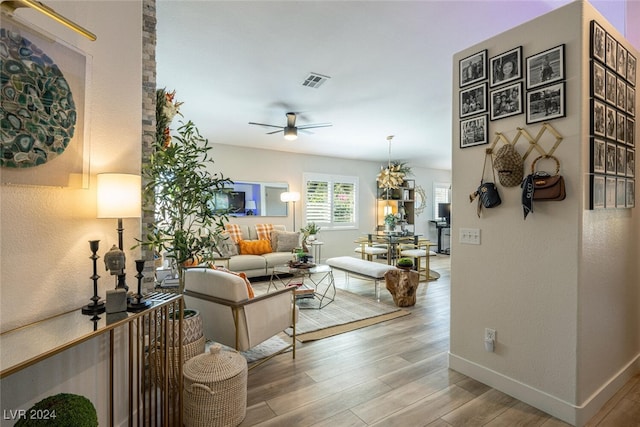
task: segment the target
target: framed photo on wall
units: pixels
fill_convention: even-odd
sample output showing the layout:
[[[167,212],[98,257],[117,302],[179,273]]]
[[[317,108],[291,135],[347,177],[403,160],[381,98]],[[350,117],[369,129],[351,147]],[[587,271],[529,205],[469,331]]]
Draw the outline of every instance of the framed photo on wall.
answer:
[[[606,33],[604,29],[595,21],[591,21],[591,37],[590,41],[591,47],[591,57],[605,63],[605,41]]]
[[[491,91],[490,96],[490,120],[495,120],[523,113],[523,103],[522,99],[523,93],[523,86],[522,81],[514,84],[510,85]]]
[[[636,100],[635,97],[636,93],[635,88],[634,88],[627,84],[626,89],[626,94],[627,92],[626,101],[626,112],[632,116],[635,116],[636,104],[635,105]]]
[[[489,63],[490,67],[490,87],[501,85],[522,78],[522,46],[518,46],[518,47],[491,58]]]
[[[616,208],[626,208],[626,178],[616,178]]]
[[[616,111],[614,107],[607,105],[606,108],[606,116],[605,121],[606,137],[615,140],[617,135],[616,127],[617,123]]]
[[[460,87],[462,87],[476,83],[486,79],[487,77],[487,51],[486,49],[468,57],[464,58],[459,61],[459,71],[460,75],[459,79],[460,83]]]
[[[460,148],[465,148],[478,145],[488,144],[488,130],[487,115],[481,115],[473,118],[462,120],[460,122]]]
[[[626,176],[626,148],[619,144],[616,148],[616,168],[618,176]]]
[[[622,113],[618,111],[616,113],[616,140],[619,142],[624,143],[625,141],[626,134],[625,130],[626,126],[626,116]]]
[[[627,208],[631,208],[635,207],[635,180],[630,179],[626,179],[626,190],[625,205]]]
[[[460,91],[460,118],[487,112],[487,85],[485,82],[480,84]]]
[[[605,168],[606,168],[605,172],[610,175],[614,175],[617,173],[616,170],[617,163],[616,154],[616,144],[611,142],[607,142],[606,147],[606,163]]]
[[[626,174],[624,174],[628,177],[634,177],[635,175],[635,150],[627,147],[626,152]]]
[[[596,99],[592,100],[591,123],[593,134],[602,137],[606,136],[606,107],[604,103]]]
[[[609,70],[606,70],[605,85],[605,89],[606,101],[612,105],[616,105],[617,99],[617,78],[615,75],[615,73]]]
[[[591,64],[592,69],[591,84],[591,95],[600,99],[605,100],[606,98],[605,84],[606,74],[606,70],[603,65],[596,61],[592,61]]]
[[[605,164],[606,160],[606,144],[604,140],[600,138],[592,138],[591,153],[591,173],[606,173],[606,168]]]
[[[626,75],[627,81],[633,86],[637,85],[636,84],[636,65],[637,67],[636,57],[631,54],[632,53],[628,53],[627,60],[627,71]]]
[[[532,56],[528,57],[526,61],[526,66],[527,76],[526,80],[527,84],[527,89],[531,89],[557,81],[564,80],[565,76],[564,53],[564,44],[558,46]]]
[[[627,117],[626,120],[625,130],[626,129],[625,141],[629,146],[634,147],[635,147],[635,120],[631,118]]]
[[[590,196],[591,204],[590,209],[603,209],[605,206],[605,177],[601,175],[593,175],[591,181],[591,198]]]
[[[626,48],[622,44],[618,43],[617,50],[617,73],[621,76],[626,79],[627,69],[627,52]]]
[[[617,78],[616,85],[616,105],[620,110],[625,111],[626,109],[626,99],[627,95],[626,90],[626,84],[625,80],[621,78]]]
[[[565,108],[565,83],[563,82],[526,92],[528,93],[526,102],[527,108],[526,122],[528,124],[555,119],[566,115]]]
[[[605,179],[605,208],[612,209],[616,207],[616,178],[608,176]]]
[[[617,42],[614,37],[607,33],[605,39],[605,47],[606,65],[613,70],[617,70]]]

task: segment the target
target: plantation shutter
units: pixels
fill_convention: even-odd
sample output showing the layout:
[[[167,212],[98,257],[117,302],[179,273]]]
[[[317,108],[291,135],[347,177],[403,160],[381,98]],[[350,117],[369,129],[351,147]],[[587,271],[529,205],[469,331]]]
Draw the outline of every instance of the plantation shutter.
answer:
[[[306,223],[312,222],[319,223],[331,223],[331,205],[329,195],[329,183],[325,181],[307,181],[306,188]]]
[[[326,229],[357,228],[357,209],[356,205],[357,197],[357,177],[305,173],[303,177],[305,193],[304,198],[304,218],[306,224],[313,222]]]

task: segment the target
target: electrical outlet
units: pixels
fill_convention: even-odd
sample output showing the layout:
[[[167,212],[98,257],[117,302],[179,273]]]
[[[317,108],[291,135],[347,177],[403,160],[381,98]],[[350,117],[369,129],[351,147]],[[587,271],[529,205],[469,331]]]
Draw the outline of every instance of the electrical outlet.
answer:
[[[480,245],[480,229],[466,228],[460,228],[459,235],[459,240],[461,244],[469,244]]]
[[[496,340],[496,331],[495,329],[485,328],[485,340],[490,340],[495,342]]]

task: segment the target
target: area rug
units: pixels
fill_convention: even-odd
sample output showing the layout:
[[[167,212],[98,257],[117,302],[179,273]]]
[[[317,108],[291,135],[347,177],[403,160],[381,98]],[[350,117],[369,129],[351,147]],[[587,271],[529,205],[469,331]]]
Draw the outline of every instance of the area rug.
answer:
[[[316,309],[318,301],[314,299],[300,299],[297,303],[300,308],[298,321],[296,325],[296,339],[300,342],[306,342],[325,338],[376,324],[411,314],[410,312],[392,305],[377,302],[369,297],[365,297],[337,288],[335,300],[321,309]],[[254,286],[257,295],[261,293],[261,283]],[[292,333],[290,328],[284,331],[291,337]]]

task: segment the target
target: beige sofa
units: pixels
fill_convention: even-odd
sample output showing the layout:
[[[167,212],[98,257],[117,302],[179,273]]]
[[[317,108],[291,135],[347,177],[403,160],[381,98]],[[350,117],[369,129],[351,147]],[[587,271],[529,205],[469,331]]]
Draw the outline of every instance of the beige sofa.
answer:
[[[300,233],[287,232],[285,225],[274,225],[274,229],[276,233],[272,233],[272,252],[259,255],[244,255],[240,254],[238,246],[227,240],[227,250],[221,250],[222,253],[218,254],[221,259],[216,261],[215,264],[226,267],[230,270],[238,272],[243,272],[250,278],[270,275],[274,266],[286,264],[292,257],[292,248],[300,246],[301,242],[300,237]],[[242,237],[245,240],[257,240],[258,238],[255,226],[251,225],[241,225]],[[296,243],[291,243],[294,238]],[[228,261],[222,259],[228,257]],[[277,243],[281,243],[279,248]]]

